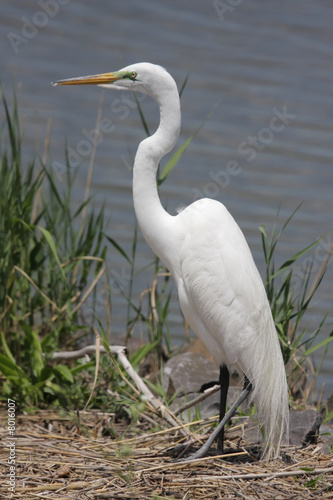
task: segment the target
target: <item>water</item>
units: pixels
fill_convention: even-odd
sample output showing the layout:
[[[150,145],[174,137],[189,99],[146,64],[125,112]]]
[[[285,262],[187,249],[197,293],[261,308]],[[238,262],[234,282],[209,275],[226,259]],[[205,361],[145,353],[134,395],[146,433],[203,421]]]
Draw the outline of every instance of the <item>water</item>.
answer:
[[[332,13],[330,2],[305,0],[286,1],[258,0],[213,2],[132,0],[126,1],[50,0],[31,2],[3,0],[1,8],[1,38],[2,82],[9,98],[14,79],[17,87],[24,130],[26,159],[37,151],[42,155],[48,119],[52,119],[52,139],[49,155],[59,164],[64,164],[64,142],[68,140],[74,162],[82,162],[75,195],[78,201],[83,195],[91,151],[87,145],[87,133],[95,128],[97,111],[102,91],[96,88],[51,88],[50,82],[58,79],[119,69],[128,64],[145,60],[166,66],[180,86],[188,73],[189,80],[182,98],[183,123],[179,145],[200,126],[210,111],[215,111],[185,153],[180,164],[161,189],[161,196],[172,214],[179,205],[191,203],[196,197],[207,195],[218,199],[226,205],[243,229],[260,270],[264,268],[258,225],[264,224],[271,228],[279,207],[282,222],[303,201],[279,247],[279,262],[292,255],[332,229],[332,184],[333,180],[331,127],[333,118]],[[103,115],[115,128],[105,133],[97,151],[92,189],[97,205],[106,200],[109,233],[129,252],[133,233],[134,221],[131,194],[131,166],[138,142],[145,137],[137,113],[131,103],[114,101],[122,96],[107,92],[103,95]],[[332,286],[333,268],[331,264],[309,318],[314,324],[326,314],[332,324]],[[116,292],[113,298],[112,330],[114,337],[124,332],[125,303]],[[333,350],[331,346],[321,371],[317,388],[325,384],[324,393],[328,397],[333,391],[332,366]],[[172,302],[171,329],[175,342],[184,334],[176,299]],[[124,261],[113,251],[109,251],[108,267],[126,279],[127,273]],[[142,104],[152,130],[156,126],[158,117],[155,104],[147,98]],[[152,253],[139,236],[138,265],[143,266],[152,261]],[[330,234],[315,254],[315,265],[319,267],[332,240]],[[148,271],[137,276],[136,283],[137,294],[149,283],[150,275]],[[305,257],[300,263],[300,271],[306,263]]]

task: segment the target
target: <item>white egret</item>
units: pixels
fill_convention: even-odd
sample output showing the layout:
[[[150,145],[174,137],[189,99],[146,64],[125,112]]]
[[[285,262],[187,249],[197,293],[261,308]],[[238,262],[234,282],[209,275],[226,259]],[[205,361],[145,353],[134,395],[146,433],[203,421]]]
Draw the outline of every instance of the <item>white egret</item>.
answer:
[[[171,272],[177,286],[181,309],[188,324],[207,347],[220,368],[221,391],[221,416],[225,414],[225,401],[229,380],[229,371],[235,369],[243,376],[246,382],[242,397],[255,402],[260,423],[264,429],[264,438],[262,458],[267,460],[279,456],[281,443],[288,434],[289,419],[288,392],[284,365],[275,327],[264,286],[243,233],[224,205],[213,199],[198,200],[173,217],[164,209],[160,201],[156,181],[156,174],[159,162],[175,145],[179,135],[181,120],[180,101],[175,81],[163,67],[148,63],[139,63],[125,67],[120,71],[57,81],[55,85],[95,84],[111,89],[142,92],[151,96],[158,102],[160,113],[160,123],[155,133],[141,142],[136,153],[133,174],[133,196],[135,212],[144,238],[159,258]]]

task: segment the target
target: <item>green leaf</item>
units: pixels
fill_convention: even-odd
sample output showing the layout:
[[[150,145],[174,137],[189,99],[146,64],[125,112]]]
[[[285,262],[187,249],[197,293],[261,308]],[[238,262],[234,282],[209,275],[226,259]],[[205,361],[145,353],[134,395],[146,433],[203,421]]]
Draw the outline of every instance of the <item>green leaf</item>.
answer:
[[[91,361],[87,363],[86,363],[76,366],[73,368],[71,370],[72,375],[74,376],[83,371],[90,368],[95,366],[95,361]]]
[[[36,226],[43,234],[49,246],[62,274],[64,281],[68,282],[67,281],[66,275],[62,266],[61,263],[57,250],[55,243],[51,234],[48,230],[40,226]]]
[[[30,253],[30,267],[32,271],[37,271],[41,266],[44,261],[45,261],[46,257],[44,253],[44,249],[41,241],[40,241],[36,243],[36,244],[32,249]]]
[[[305,483],[305,487],[317,487],[317,485],[318,481],[322,479],[323,476],[321,475],[316,478],[312,479],[309,480],[309,481]]]
[[[15,359],[12,354],[9,348],[5,338],[4,333],[5,332],[1,331],[0,336],[3,348],[8,359],[15,365],[16,365],[16,363]]]
[[[308,246],[304,249],[297,253],[283,264],[281,266],[277,272],[276,274],[280,273],[284,269],[289,267],[297,260],[310,250],[315,247],[318,243],[328,236],[332,231],[330,231],[320,238],[313,243]]]
[[[0,353],[0,370],[6,378],[7,378],[15,383],[19,383],[21,379],[23,379],[27,382],[29,382],[24,372],[17,364],[7,357]]]
[[[324,405],[324,411],[325,409],[326,413],[323,418],[323,422],[322,423],[324,424],[328,422],[332,419],[333,419],[333,410],[329,412],[327,410],[327,406],[325,407]],[[332,432],[324,433],[320,433],[320,436],[326,435],[330,435],[332,438],[333,440],[333,430]]]
[[[130,359],[130,363],[134,366],[137,366],[149,353],[150,352],[159,344],[159,340],[155,341],[157,342],[151,343],[149,342],[140,348],[132,355]]]
[[[328,344],[333,341],[333,337],[331,336],[330,336],[304,352],[303,356],[307,356],[306,357],[310,355],[315,351],[320,348]]]
[[[47,392],[47,389],[45,388],[48,388],[51,394],[65,394],[65,392],[63,388],[59,385],[49,380],[48,379],[45,383],[45,387],[44,391]]]
[[[179,97],[181,98],[188,81],[189,77],[189,73],[188,72],[181,87],[179,91]]]
[[[140,103],[135,92],[133,94],[137,105],[141,121],[142,124],[147,136],[150,136],[149,128],[146,120]]]
[[[66,365],[60,364],[54,367],[54,371],[59,373],[62,377],[65,380],[71,383],[74,383],[74,380],[73,375],[71,371]]]
[[[31,330],[29,335],[31,344],[30,343],[31,349],[30,349],[32,361],[31,364],[32,370],[35,376],[39,377],[41,372],[44,367],[45,362],[44,359],[40,340],[36,331]]]
[[[108,340],[105,333],[104,329],[100,320],[98,318],[98,322],[100,327],[100,335],[102,342],[103,345],[107,352],[110,353],[110,349]]]
[[[131,260],[123,249],[114,239],[105,234],[105,236],[107,239],[118,251],[128,262],[128,263],[132,265],[132,264]]]
[[[14,363],[7,357],[0,353],[0,370],[3,375],[8,378],[11,376],[18,376],[18,368],[15,363]]]

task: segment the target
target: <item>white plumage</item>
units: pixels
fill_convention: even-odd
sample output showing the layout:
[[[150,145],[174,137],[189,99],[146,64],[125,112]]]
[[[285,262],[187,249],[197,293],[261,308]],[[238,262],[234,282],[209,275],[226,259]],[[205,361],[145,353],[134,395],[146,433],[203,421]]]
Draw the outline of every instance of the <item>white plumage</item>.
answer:
[[[181,308],[186,319],[190,326],[207,347],[218,365],[225,363],[231,372],[234,368],[241,374],[246,375],[253,385],[251,397],[257,405],[259,421],[264,424],[265,440],[263,455],[266,459],[278,456],[281,441],[288,428],[288,393],[284,365],[274,323],[263,284],[242,231],[224,206],[216,201],[207,199],[195,203],[178,215],[178,223],[182,224],[184,237],[180,246],[179,260],[180,270],[175,275]]]
[[[259,420],[264,427],[265,435],[263,458],[268,459],[278,457],[283,436],[287,436],[289,419],[288,394],[284,365],[275,327],[263,284],[242,231],[224,206],[215,200],[208,199],[198,200],[175,216],[168,214],[161,205],[156,184],[156,171],[161,158],[173,148],[178,138],[181,118],[178,91],[173,79],[162,67],[148,63],[139,63],[124,68],[118,72],[61,81],[57,84],[72,84],[92,83],[119,90],[137,90],[150,95],[157,101],[160,111],[160,124],[155,134],[141,142],[136,155],[133,176],[133,193],[134,205],[140,228],[147,242],[172,274],[177,286],[181,308],[187,322],[208,348],[218,365],[225,363],[230,370],[235,369],[250,380],[253,388],[251,396],[257,407]]]

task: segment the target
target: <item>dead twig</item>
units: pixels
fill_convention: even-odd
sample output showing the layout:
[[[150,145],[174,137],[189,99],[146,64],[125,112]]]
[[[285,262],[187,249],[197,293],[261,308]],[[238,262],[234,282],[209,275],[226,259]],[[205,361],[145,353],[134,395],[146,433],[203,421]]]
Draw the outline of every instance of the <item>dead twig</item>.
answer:
[[[125,353],[127,348],[124,346],[113,346],[109,345],[109,353],[117,356],[118,360],[125,370],[135,383],[137,387],[146,400],[154,409],[158,411],[159,415],[169,423],[173,427],[177,427],[183,435],[193,437],[193,435],[189,429],[182,425],[182,422],[177,419],[167,407],[166,407],[157,399],[146,385],[130,363]],[[96,353],[96,345],[89,345],[77,351],[65,351],[53,353],[53,359],[58,361],[61,360],[68,360],[77,359],[86,355]],[[104,346],[100,345],[99,348],[101,353],[108,353]]]

